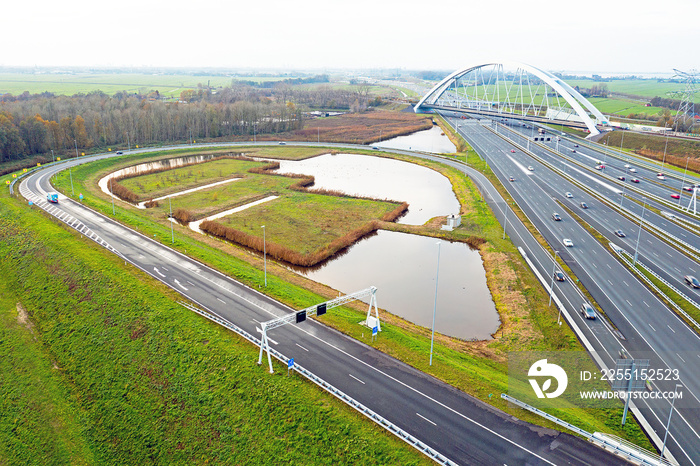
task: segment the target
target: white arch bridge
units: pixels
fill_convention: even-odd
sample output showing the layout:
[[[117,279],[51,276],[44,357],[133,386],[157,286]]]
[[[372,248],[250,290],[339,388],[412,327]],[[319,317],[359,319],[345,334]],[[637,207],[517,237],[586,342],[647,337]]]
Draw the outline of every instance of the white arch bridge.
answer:
[[[446,77],[425,95],[414,108],[415,112],[428,111],[432,109],[473,113],[499,118],[510,118],[571,127],[587,131],[592,135],[598,135],[601,129],[610,127],[608,119],[576,90],[551,73],[526,64],[514,62],[482,64],[458,70]]]

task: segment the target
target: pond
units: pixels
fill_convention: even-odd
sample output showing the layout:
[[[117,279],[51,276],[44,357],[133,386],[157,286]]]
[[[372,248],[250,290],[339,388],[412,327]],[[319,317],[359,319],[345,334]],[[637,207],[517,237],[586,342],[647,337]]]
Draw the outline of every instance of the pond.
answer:
[[[481,255],[464,243],[442,241],[434,238],[381,230],[376,234],[355,244],[344,254],[318,268],[301,273],[314,281],[326,284],[345,293],[349,293],[376,285],[378,306],[421,326],[431,329],[436,290],[435,283],[437,275],[438,287],[435,326],[436,332],[467,340],[472,339],[487,340],[499,328],[499,317],[487,286]],[[437,274],[438,243],[440,243],[440,270]]]
[[[383,148],[389,148],[407,150],[411,150],[434,153],[452,153],[456,152],[456,147],[443,132],[441,128],[434,125],[431,129],[420,131],[409,135],[396,137],[372,145]]]
[[[435,282],[437,267],[437,239],[426,237],[382,230],[362,240],[320,266],[312,268],[292,268],[299,273],[345,293],[350,293],[376,285],[378,305],[394,314],[427,328],[431,328],[435,294]],[[448,179],[435,171],[415,164],[386,158],[352,154],[328,154],[300,161],[280,161],[279,173],[289,173],[314,175],[316,182],[313,188],[338,190],[350,194],[409,202],[409,212],[398,221],[407,224],[422,224],[434,217],[459,212],[460,207]],[[463,339],[489,339],[499,326],[499,317],[487,286],[482,261],[478,251],[472,250],[465,244],[440,241],[441,252],[438,294],[435,328],[439,333]]]
[[[460,207],[448,179],[436,171],[414,164],[387,158],[352,154],[327,154],[298,161],[289,161],[281,160],[277,173],[311,175],[315,177],[315,185],[310,189],[328,189],[341,191],[348,194],[409,203],[409,211],[397,222],[407,224],[422,224],[434,217],[459,213]]]

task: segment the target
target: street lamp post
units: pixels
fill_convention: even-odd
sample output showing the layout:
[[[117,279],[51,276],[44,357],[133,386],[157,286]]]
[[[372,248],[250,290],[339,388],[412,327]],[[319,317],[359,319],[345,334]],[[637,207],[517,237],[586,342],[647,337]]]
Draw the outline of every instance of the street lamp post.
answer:
[[[555,252],[553,259],[553,270],[550,287],[550,295],[548,307],[549,306],[551,307],[552,296],[553,294],[554,276],[556,272],[556,259],[558,252],[556,249]],[[559,323],[559,318],[558,321]]]
[[[508,201],[506,199],[505,203],[504,226],[503,235],[502,239],[505,239],[506,230],[507,220],[508,205]]]
[[[666,154],[668,142],[668,132],[665,125],[666,138],[664,151],[661,169],[661,170],[663,174],[663,166],[664,168]]]
[[[267,286],[266,267],[266,235],[265,224],[260,227],[263,229],[264,239],[264,282],[266,288]]]
[[[671,417],[674,411],[675,395],[677,392],[678,387],[682,387],[684,385],[680,384],[676,384],[674,390],[674,396],[672,400],[671,407],[666,427],[666,431],[664,437],[663,444],[661,452],[660,457],[663,458],[665,450],[665,448],[668,432],[670,425]]]
[[[71,187],[72,195],[74,195],[74,191],[72,175],[72,168],[69,164],[69,176],[70,174]]]
[[[439,265],[440,259],[440,242],[437,242],[438,250],[438,256],[436,276],[436,285],[434,305],[433,319],[432,326],[431,339],[430,358],[429,365],[432,366],[433,349],[434,341],[434,337],[435,319],[437,302],[438,290]]]
[[[644,201],[642,213],[640,218],[640,222],[637,241],[633,260],[633,267],[634,265],[635,267],[638,256],[638,249],[643,223],[643,218],[645,210],[646,203],[646,199],[645,197]]]
[[[54,151],[55,150],[51,149],[52,157],[52,162],[55,162]]]
[[[113,177],[110,177],[109,182],[111,199],[112,203],[113,213],[113,217],[115,214],[115,209],[113,191]]]
[[[128,145],[128,149],[130,153],[130,140],[128,130],[126,133]]]
[[[684,186],[686,178],[687,173],[687,169],[689,160],[689,158],[687,158],[685,170],[683,179],[679,193],[678,205],[680,206],[681,201],[682,193]]]
[[[76,158],[78,158],[78,155],[77,142],[75,138],[74,141],[76,154]]]
[[[175,244],[174,243],[174,229],[173,225],[172,206],[171,199],[169,196],[169,210],[170,212],[169,219],[171,226],[171,243]]]

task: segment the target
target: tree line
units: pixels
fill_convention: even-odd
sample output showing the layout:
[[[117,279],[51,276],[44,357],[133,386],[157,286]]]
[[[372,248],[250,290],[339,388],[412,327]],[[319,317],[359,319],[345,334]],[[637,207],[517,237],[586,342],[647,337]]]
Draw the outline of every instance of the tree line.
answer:
[[[122,148],[159,143],[178,143],[200,139],[227,138],[290,131],[304,128],[304,111],[308,108],[365,110],[369,102],[369,86],[350,86],[346,88],[335,88],[324,84],[316,88],[295,87],[289,82],[278,82],[273,88],[260,88],[239,84],[216,89],[200,85],[182,92],[178,102],[165,102],[156,91],[144,95],[119,92],[111,96],[100,91],[70,96],[58,96],[50,93],[11,95],[7,94],[0,96],[0,163],[19,160],[39,154],[64,153],[72,149],[78,151],[94,148]]]

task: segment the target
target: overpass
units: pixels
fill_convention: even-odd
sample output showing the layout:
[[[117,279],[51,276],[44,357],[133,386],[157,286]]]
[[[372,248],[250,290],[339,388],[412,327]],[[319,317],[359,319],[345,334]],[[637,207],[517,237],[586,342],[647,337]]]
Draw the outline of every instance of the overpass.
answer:
[[[429,91],[414,108],[416,113],[434,110],[481,114],[493,118],[508,118],[547,124],[567,126],[588,132],[592,136],[599,134],[603,130],[611,129],[607,118],[576,90],[551,73],[527,64],[515,62],[493,62],[459,69],[448,76]]]

